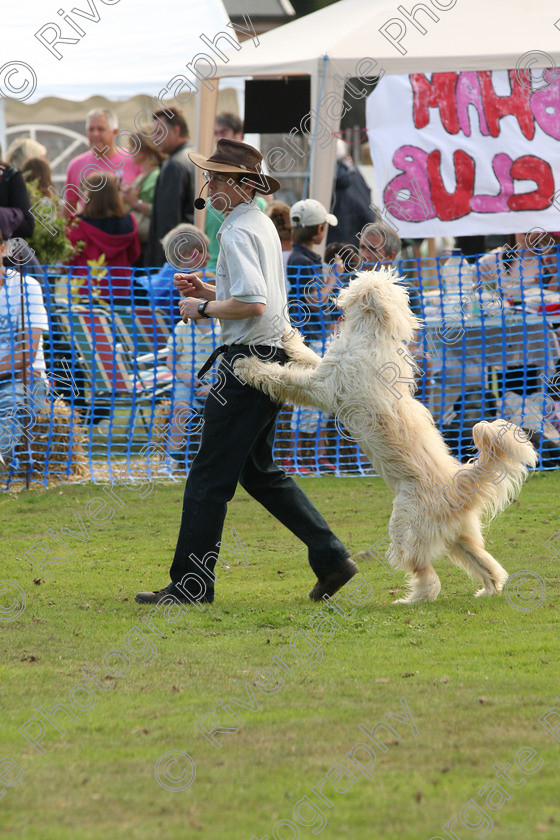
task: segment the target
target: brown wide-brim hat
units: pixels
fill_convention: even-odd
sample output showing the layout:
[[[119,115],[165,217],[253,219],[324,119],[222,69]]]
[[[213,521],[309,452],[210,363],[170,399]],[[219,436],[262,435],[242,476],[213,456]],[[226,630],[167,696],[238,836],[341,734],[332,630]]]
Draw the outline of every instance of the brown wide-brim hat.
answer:
[[[281,183],[275,178],[262,172],[262,164],[263,156],[257,149],[241,141],[229,139],[219,139],[215,152],[208,158],[199,153],[193,152],[188,153],[189,157],[194,164],[201,169],[213,172],[219,172],[245,175],[250,185],[255,187],[258,193],[266,195],[276,192],[281,188]]]

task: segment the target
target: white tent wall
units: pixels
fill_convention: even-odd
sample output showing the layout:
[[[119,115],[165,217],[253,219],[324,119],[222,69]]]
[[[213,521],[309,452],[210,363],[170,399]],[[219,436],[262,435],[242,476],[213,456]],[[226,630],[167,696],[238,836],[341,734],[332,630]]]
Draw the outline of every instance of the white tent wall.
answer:
[[[556,65],[560,62],[560,11],[556,0],[451,0],[430,0],[415,4],[415,25],[396,10],[394,0],[340,0],[326,8],[288,23],[243,44],[243,51],[227,54],[227,61],[217,64],[217,76],[285,75],[318,72],[317,59],[327,55],[341,73],[354,75],[359,61],[368,56],[389,74],[454,70],[487,70],[515,68],[519,59],[531,51],[533,67],[546,67],[551,57]],[[399,41],[386,37],[382,32],[395,33],[400,21],[402,35]]]
[[[339,79],[349,76],[461,70],[503,70],[525,67],[542,68],[560,65],[560,10],[556,0],[437,0],[398,6],[391,0],[340,0],[326,8],[244,42],[242,52],[227,52],[227,60],[217,64],[216,77],[243,76],[252,77],[285,76],[307,74],[311,77],[311,109],[316,110],[328,93],[343,94]],[[336,143],[324,144],[313,142],[308,193],[329,207],[331,198]],[[321,116],[337,131],[337,120],[321,110]],[[212,122],[215,114],[210,110],[203,110],[203,119]],[[327,71],[322,89],[321,82],[326,56]]]
[[[10,38],[3,38],[2,67],[13,62],[20,65],[19,73],[13,76],[12,85],[22,88],[24,80],[23,62],[30,67],[35,77],[34,90],[27,91],[25,101],[35,101],[46,96],[57,96],[67,99],[82,100],[93,95],[101,95],[111,99],[126,99],[137,94],[157,95],[171,79],[180,74],[195,80],[195,86],[201,85],[194,72],[186,68],[199,56],[206,55],[211,61],[218,56],[207,43],[222,33],[221,44],[234,48],[237,37],[221,0],[166,0],[158,6],[151,0],[90,0],[88,17],[68,11],[65,17],[57,15],[61,4],[46,0],[20,0],[17,15],[11,15],[6,28]],[[57,26],[63,37],[74,42],[54,44],[50,50],[44,43],[56,40],[56,30]],[[72,27],[72,23],[83,32],[82,36]]]

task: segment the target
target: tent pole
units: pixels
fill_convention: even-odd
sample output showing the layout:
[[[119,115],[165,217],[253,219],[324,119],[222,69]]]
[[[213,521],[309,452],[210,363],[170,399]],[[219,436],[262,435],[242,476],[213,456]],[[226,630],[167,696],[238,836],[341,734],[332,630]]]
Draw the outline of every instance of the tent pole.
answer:
[[[336,69],[327,55],[320,59],[317,72],[311,76],[311,106],[316,115],[310,163],[310,180],[308,196],[319,201],[329,210],[331,206],[336,162],[336,134],[339,130],[343,104],[343,93],[336,85],[334,77]],[[320,247],[321,254],[325,253],[325,241]]]
[[[214,144],[214,124],[218,101],[219,79],[215,78],[209,81],[213,84],[214,90],[209,90],[206,84],[201,85],[196,97],[196,150],[200,153],[207,156],[212,152]],[[201,230],[205,230],[206,208],[199,210],[195,210],[195,223]],[[201,170],[197,168],[196,197],[205,183]]]

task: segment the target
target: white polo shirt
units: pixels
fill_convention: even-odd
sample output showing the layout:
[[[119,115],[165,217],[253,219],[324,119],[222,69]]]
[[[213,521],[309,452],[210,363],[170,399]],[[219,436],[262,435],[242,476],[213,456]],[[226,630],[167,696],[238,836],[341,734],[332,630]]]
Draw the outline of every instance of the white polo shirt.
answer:
[[[49,323],[42,292],[41,287],[37,280],[29,276],[25,276],[22,291],[19,273],[11,269],[5,269],[4,283],[0,289],[0,358],[8,357],[13,355],[14,344],[16,335],[20,332],[22,325],[21,311],[22,307],[22,292],[23,290],[23,312],[25,323],[25,332],[28,336],[30,331],[49,332]],[[43,351],[43,338],[41,334],[36,355],[32,365],[33,369],[45,377],[45,361]]]
[[[281,246],[277,231],[272,221],[255,204],[254,202],[238,204],[225,219],[217,234],[220,250],[216,268],[216,300],[226,300],[232,297],[240,301],[250,303],[266,303],[266,308],[262,316],[236,320],[220,320],[222,339],[225,344],[245,344],[282,346],[282,335],[290,329]]]

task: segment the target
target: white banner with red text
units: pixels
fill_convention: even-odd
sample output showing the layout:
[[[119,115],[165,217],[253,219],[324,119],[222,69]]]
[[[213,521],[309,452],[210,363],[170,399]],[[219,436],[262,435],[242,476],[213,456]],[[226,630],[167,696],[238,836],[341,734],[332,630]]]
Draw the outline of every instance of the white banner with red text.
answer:
[[[449,72],[383,77],[367,100],[367,126],[378,192],[385,220],[398,230],[401,237],[421,237],[519,233],[537,228],[548,231],[560,231],[560,74],[554,68],[535,75],[526,70]]]

